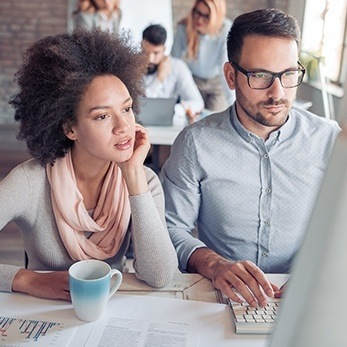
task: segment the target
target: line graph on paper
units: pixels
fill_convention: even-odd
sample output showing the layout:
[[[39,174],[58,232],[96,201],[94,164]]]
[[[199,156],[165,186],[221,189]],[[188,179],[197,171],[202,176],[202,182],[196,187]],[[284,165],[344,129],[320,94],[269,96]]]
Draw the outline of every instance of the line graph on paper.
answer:
[[[55,322],[22,318],[4,317],[0,316],[0,347],[29,347],[33,346],[37,347],[58,346],[67,346],[70,339],[74,332],[67,332],[64,322]]]

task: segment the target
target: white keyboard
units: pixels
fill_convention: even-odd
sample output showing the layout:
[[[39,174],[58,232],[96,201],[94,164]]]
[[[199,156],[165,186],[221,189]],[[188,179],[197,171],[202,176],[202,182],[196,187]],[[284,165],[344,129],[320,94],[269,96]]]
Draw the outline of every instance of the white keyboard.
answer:
[[[232,310],[235,326],[235,332],[238,334],[269,334],[273,328],[276,322],[276,318],[279,312],[280,299],[275,299],[269,298],[266,307],[252,307],[245,303],[240,304],[227,299],[227,302],[230,306]]]

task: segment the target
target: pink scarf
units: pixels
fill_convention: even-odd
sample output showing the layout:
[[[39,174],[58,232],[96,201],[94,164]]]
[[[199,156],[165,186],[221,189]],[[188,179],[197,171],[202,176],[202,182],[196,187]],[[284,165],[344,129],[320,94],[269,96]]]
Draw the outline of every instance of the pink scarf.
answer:
[[[71,258],[75,261],[92,258],[103,260],[111,257],[115,255],[119,249],[124,239],[130,220],[130,206],[127,188],[119,168],[114,162],[111,163],[105,178],[97,205],[91,218],[87,211],[83,202],[83,197],[77,187],[70,150],[65,157],[57,159],[53,167],[47,163],[46,170],[51,189],[52,204],[55,218],[60,235],[64,245]],[[93,232],[89,239],[85,236],[85,232]]]

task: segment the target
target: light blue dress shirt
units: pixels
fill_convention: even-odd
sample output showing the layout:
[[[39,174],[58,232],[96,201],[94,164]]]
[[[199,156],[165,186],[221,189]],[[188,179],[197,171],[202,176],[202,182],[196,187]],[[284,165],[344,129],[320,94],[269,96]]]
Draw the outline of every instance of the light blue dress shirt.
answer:
[[[171,238],[177,251],[181,270],[186,272],[188,259],[195,249],[206,246],[229,260],[251,260],[266,273],[285,273],[289,271],[293,259],[302,241],[335,140],[340,130],[336,122],[320,117],[301,109],[293,108],[286,123],[278,130],[273,132],[266,141],[247,131],[240,123],[236,115],[235,105],[223,112],[212,115],[184,129],[177,138],[172,148],[170,157],[162,168],[162,181],[165,194],[167,223]],[[193,237],[190,232],[197,225],[200,239]]]
[[[197,59],[191,60],[187,60],[187,49],[186,26],[182,24],[178,24],[171,51],[171,55],[175,57],[183,59],[187,64],[193,75],[203,79],[211,79],[219,76],[223,87],[228,104],[231,105],[235,99],[235,93],[229,89],[229,88],[224,77],[223,67],[225,62],[228,61],[227,54],[227,36],[232,24],[231,19],[225,19],[221,30],[218,35],[214,36],[207,35],[199,35],[199,49]]]

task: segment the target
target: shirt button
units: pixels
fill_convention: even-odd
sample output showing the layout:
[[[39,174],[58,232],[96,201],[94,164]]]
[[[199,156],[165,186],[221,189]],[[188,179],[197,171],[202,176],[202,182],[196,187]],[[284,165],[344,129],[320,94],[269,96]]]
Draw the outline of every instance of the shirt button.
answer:
[[[265,220],[264,223],[265,225],[269,226],[270,225],[270,221],[269,220]]]
[[[262,156],[266,159],[268,158],[268,154],[267,153]]]
[[[264,257],[267,257],[268,255],[268,253],[267,252],[263,252],[260,254]]]
[[[271,190],[270,188],[266,188],[265,192],[266,190],[266,194],[267,192],[268,194],[272,191]]]

